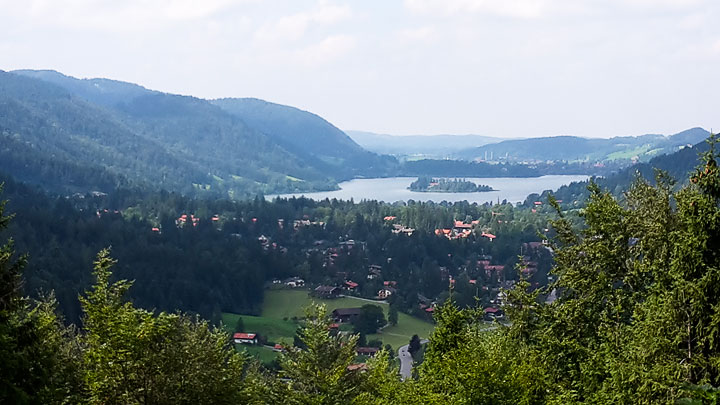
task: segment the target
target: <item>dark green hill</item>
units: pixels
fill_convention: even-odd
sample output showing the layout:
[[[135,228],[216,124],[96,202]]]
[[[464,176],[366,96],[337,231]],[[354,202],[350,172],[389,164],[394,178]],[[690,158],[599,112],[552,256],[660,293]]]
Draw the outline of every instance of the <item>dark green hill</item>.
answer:
[[[395,159],[366,151],[341,130],[317,115],[292,107],[252,98],[228,98],[211,101],[212,103],[239,118],[250,126],[268,135],[288,150],[314,163],[317,167],[337,173],[343,179],[358,175],[365,176],[385,175],[396,163]]]
[[[142,187],[164,188],[190,194],[241,197],[262,193],[317,190],[335,188],[336,181],[358,175],[381,175],[395,160],[364,151],[339,130],[317,116],[287,107],[266,103],[272,107],[245,114],[243,119],[206,100],[151,91],[137,85],[104,79],[77,79],[52,71],[19,71],[15,73],[0,72],[0,168],[21,180],[64,191],[105,191],[120,184]]]
[[[72,94],[80,97],[92,103],[112,107],[122,103],[126,103],[139,96],[150,94],[155,92],[138,85],[130,83],[107,79],[98,78],[88,79],[77,79],[52,70],[16,70],[11,73],[14,73],[52,83],[64,89]]]
[[[664,154],[676,152],[680,147],[696,144],[708,136],[708,132],[701,128],[693,128],[671,136],[655,135],[646,135],[635,137],[616,137],[608,139],[591,139],[572,136],[547,137],[516,140],[509,140],[468,150],[457,154],[458,157],[469,160],[481,159],[486,160],[532,161],[545,161],[549,160],[560,161],[610,161],[638,159],[642,161],[648,161],[654,157]]]

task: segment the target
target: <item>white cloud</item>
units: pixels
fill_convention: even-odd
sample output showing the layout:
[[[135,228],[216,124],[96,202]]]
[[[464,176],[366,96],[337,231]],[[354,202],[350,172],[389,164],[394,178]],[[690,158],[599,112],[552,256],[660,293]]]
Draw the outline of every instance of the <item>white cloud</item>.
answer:
[[[312,10],[282,17],[275,21],[263,25],[255,32],[255,37],[258,41],[265,42],[299,41],[303,37],[310,27],[317,25],[330,25],[338,23],[351,17],[352,13],[348,6],[339,6],[321,2]]]
[[[356,40],[353,36],[345,35],[333,35],[307,47],[299,50],[295,52],[295,58],[301,63],[307,66],[318,66],[326,64],[346,54],[354,48],[356,44]]]
[[[424,27],[415,28],[403,29],[398,32],[398,36],[401,41],[406,42],[432,42],[436,40],[438,34],[437,29],[433,26],[422,26]]]
[[[124,0],[120,1],[108,0],[68,0],[64,1],[42,0],[29,0],[21,2],[0,1],[0,9],[16,18],[23,18],[45,26],[52,26],[75,30],[91,30],[103,32],[125,32],[143,29],[156,29],[164,26],[203,20],[229,8],[251,1],[215,0],[194,1],[190,0]]]
[[[414,12],[425,14],[439,14],[447,16],[465,13],[483,13],[507,17],[530,19],[540,17],[547,11],[548,5],[546,0],[404,0],[405,7]]]

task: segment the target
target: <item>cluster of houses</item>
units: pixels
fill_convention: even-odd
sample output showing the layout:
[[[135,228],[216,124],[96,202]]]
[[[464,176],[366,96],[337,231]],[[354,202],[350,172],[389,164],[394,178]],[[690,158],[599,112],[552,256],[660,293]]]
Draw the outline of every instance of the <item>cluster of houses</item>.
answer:
[[[410,228],[400,224],[394,224],[392,225],[393,227],[392,232],[395,234],[403,234],[409,236],[410,236],[415,232],[415,228]]]
[[[312,293],[315,297],[326,299],[330,299],[340,297],[344,291],[349,292],[356,292],[359,286],[359,283],[347,279],[347,272],[337,272],[336,275],[345,278],[341,286],[321,285],[315,288]],[[376,298],[379,300],[383,300],[387,299],[392,295],[397,293],[397,281],[391,280],[385,280],[382,287],[377,292]],[[368,270],[367,279],[369,280],[382,279],[382,266],[378,265],[369,265]]]
[[[411,236],[415,231],[415,229],[406,226],[401,224],[394,224],[396,223],[392,224],[392,232],[395,234],[403,234],[409,236]],[[386,216],[382,219],[387,222],[393,222],[398,218],[395,216]]]
[[[479,225],[479,220],[474,220],[469,223],[464,223],[466,222],[456,220],[452,228],[441,228],[435,229],[435,234],[439,236],[443,236],[451,240],[465,238],[469,237],[473,232],[474,228]],[[487,231],[482,231],[480,236],[486,238],[492,242],[497,236]]]
[[[305,280],[299,277],[292,277],[284,280],[274,279],[272,280],[272,284],[277,285],[284,285],[285,287],[292,288],[301,288],[305,286]]]
[[[118,215],[122,213],[118,210],[112,210],[104,209],[102,210],[98,210],[96,211],[96,215],[99,219],[100,218],[105,215],[112,214]]]
[[[194,214],[190,214],[189,216],[186,214],[182,214],[176,219],[175,223],[178,227],[182,227],[186,225],[186,224],[191,222],[192,226],[197,226],[199,222],[199,218],[194,216]]]
[[[293,222],[293,227],[296,231],[303,227],[314,226],[318,226],[324,228],[325,226],[325,222],[319,221],[310,221],[307,216],[303,216],[305,217],[303,219],[295,220]],[[280,221],[282,220],[277,220]]]

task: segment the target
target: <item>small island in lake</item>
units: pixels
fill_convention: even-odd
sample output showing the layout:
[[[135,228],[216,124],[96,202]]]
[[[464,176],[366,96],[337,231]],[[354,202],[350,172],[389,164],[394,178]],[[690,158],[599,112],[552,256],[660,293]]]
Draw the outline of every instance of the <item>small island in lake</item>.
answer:
[[[461,179],[432,178],[428,177],[419,177],[416,181],[412,182],[409,187],[410,191],[423,192],[448,192],[452,193],[471,192],[479,192],[494,191],[494,189],[487,185],[478,185],[472,182]]]

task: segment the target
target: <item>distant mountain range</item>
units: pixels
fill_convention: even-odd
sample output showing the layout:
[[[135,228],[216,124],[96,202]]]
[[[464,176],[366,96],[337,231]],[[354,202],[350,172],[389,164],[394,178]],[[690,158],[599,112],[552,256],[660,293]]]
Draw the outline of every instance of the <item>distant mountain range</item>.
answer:
[[[0,70],[0,169],[23,181],[38,184],[52,190],[72,191],[107,190],[119,185],[160,188],[186,193],[236,197],[284,191],[308,191],[335,188],[337,182],[359,175],[373,175],[386,172],[397,164],[394,158],[380,156],[364,150],[341,131],[316,115],[293,108],[254,99],[228,99],[212,101],[149,90],[134,84],[105,79],[78,79],[53,71],[22,70],[8,73]]]
[[[558,161],[585,161],[598,162],[623,160],[632,161],[648,161],[654,157],[665,154],[675,152],[684,147],[693,145],[705,139],[709,134],[706,130],[699,128],[693,128],[674,135],[668,136],[650,134],[634,137],[615,137],[607,139],[593,139],[571,136],[544,137],[515,140],[507,140],[497,143],[490,144],[456,153],[454,157],[466,160],[506,161],[511,162]]]
[[[478,135],[420,135],[398,136],[361,131],[346,130],[346,133],[357,143],[364,148],[375,153],[405,156],[421,155],[428,158],[445,158],[456,153],[472,148],[482,146],[487,144],[501,142],[503,138]]]

